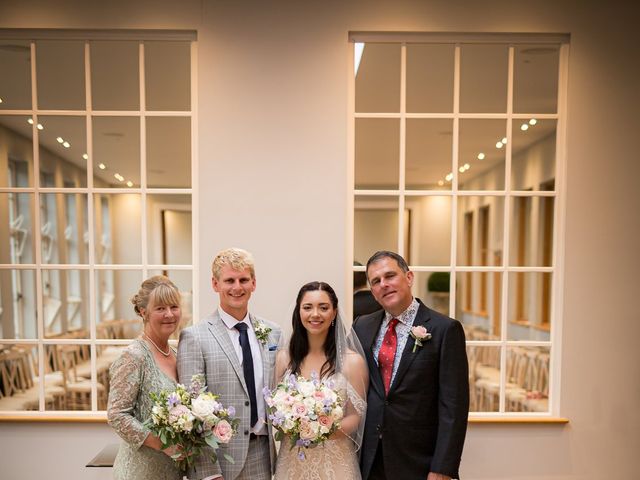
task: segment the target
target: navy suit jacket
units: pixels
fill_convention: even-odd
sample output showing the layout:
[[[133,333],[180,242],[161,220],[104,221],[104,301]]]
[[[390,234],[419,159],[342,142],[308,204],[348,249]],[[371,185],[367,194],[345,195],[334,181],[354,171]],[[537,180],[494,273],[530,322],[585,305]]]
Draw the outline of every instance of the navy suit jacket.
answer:
[[[469,403],[468,366],[463,328],[459,322],[428,308],[421,301],[413,326],[424,326],[432,336],[413,352],[415,340],[409,336],[400,361],[396,375],[386,396],[379,369],[373,357],[373,347],[386,312],[381,311],[359,317],[353,326],[361,342],[366,355],[370,374],[367,411],[361,455],[361,467],[364,480],[369,477],[379,443],[381,441],[386,478],[425,480],[430,471],[445,474],[453,478],[459,478],[459,468],[467,426]]]

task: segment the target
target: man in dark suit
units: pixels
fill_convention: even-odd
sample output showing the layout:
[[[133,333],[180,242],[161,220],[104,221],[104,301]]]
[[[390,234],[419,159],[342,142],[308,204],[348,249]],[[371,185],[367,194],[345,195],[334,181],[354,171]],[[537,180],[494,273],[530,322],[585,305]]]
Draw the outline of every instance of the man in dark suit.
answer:
[[[364,480],[411,479],[446,480],[457,477],[466,432],[469,403],[468,366],[466,355],[464,331],[460,323],[428,308],[412,295],[411,289],[414,277],[403,258],[394,252],[379,251],[369,259],[366,270],[372,293],[385,310],[359,317],[354,327],[364,349],[370,372],[367,413],[361,455],[361,467]]]

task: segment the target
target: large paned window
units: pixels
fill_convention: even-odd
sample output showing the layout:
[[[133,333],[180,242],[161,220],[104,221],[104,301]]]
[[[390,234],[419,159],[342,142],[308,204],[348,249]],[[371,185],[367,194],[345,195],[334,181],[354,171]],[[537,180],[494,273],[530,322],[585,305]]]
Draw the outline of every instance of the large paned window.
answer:
[[[563,156],[568,40],[565,36],[526,35],[354,34],[350,37],[354,44],[351,138],[353,193],[353,265],[365,264],[374,251],[387,248],[404,255],[416,275],[412,293],[432,308],[460,320],[466,332],[472,414],[479,416],[558,416],[559,329],[561,308],[560,281],[561,276]],[[348,267],[355,272],[365,270],[362,266]]]
[[[109,390],[108,368],[127,344],[141,332],[142,320],[135,315],[130,300],[144,278],[161,273],[171,277],[183,293],[183,329],[193,318],[192,298],[194,287],[193,226],[195,162],[195,34],[191,32],[91,32],[22,31],[0,30],[0,237],[0,416],[21,415],[103,415]]]

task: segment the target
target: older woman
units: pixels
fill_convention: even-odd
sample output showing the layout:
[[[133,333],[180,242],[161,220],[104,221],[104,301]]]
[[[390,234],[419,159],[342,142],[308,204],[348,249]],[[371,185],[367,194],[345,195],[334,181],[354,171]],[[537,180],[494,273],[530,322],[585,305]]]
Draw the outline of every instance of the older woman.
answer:
[[[177,288],[166,276],[154,276],[144,281],[138,292],[132,299],[135,311],[144,321],[143,335],[126,348],[110,368],[110,389],[107,415],[109,423],[123,439],[114,464],[114,479],[152,479],[181,480],[182,475],[169,455],[176,453],[171,449],[162,450],[160,439],[149,432],[143,423],[150,417],[153,404],[149,393],[175,389],[177,380],[176,353],[168,344],[169,337],[177,330],[181,319],[180,294]]]

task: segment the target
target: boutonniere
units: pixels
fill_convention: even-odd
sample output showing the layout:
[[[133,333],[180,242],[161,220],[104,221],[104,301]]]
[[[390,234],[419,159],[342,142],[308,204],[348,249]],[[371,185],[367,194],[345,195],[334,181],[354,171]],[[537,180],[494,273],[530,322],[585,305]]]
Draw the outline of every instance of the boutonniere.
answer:
[[[423,346],[423,342],[430,340],[432,338],[432,334],[428,332],[424,326],[413,326],[410,332],[411,337],[413,337],[415,341],[413,348],[412,353],[415,353],[416,349]]]
[[[268,326],[260,321],[256,321],[254,325],[254,330],[256,337],[262,346],[266,345],[267,341],[272,330],[273,329]]]

